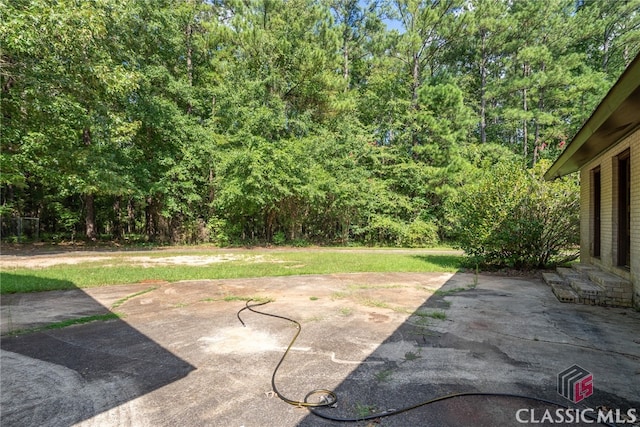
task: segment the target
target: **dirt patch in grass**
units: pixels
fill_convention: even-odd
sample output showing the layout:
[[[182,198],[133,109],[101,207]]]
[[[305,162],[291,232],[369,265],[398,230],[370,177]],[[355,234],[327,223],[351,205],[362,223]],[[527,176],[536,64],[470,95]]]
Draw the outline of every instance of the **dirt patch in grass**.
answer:
[[[247,256],[235,254],[221,254],[219,255],[203,255],[191,256],[183,255],[164,257],[152,257],[148,256],[136,257],[128,257],[124,259],[129,263],[141,265],[144,267],[150,267],[176,265],[191,266],[203,266],[217,263],[237,261],[252,262],[264,262],[267,260],[262,256]]]
[[[185,266],[204,266],[218,263],[238,261],[249,262],[280,262],[280,261],[267,259],[263,256],[259,255],[254,255],[250,256],[238,254],[194,255],[178,255],[161,257],[143,256],[130,256],[126,257],[106,256],[91,256],[84,254],[58,254],[49,256],[44,255],[32,256],[8,257],[0,259],[0,268],[5,269],[25,268],[30,269],[37,269],[46,268],[58,265],[74,265],[82,263],[103,262],[110,261],[132,265],[139,265],[143,267],[155,267],[176,265]]]
[[[0,260],[0,268],[5,269],[25,268],[32,269],[48,268],[57,265],[73,265],[82,263],[106,261],[112,258],[107,256],[35,256],[31,257],[19,257]]]

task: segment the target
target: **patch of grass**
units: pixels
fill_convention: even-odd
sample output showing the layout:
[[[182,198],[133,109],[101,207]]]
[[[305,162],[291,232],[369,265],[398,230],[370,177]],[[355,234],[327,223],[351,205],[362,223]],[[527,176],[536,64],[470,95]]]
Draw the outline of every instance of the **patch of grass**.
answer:
[[[333,292],[331,296],[332,300],[341,299],[347,298],[350,294],[347,292]]]
[[[386,382],[390,380],[392,376],[392,370],[388,369],[384,369],[384,370],[377,372],[375,375],[376,380],[380,382]]]
[[[63,290],[76,289],[74,282],[65,278],[61,275],[53,274],[49,271],[45,270],[14,269],[14,272],[8,272],[0,271],[0,294],[14,293],[19,292],[35,292],[53,290]]]
[[[216,302],[220,301],[229,302],[236,302],[241,301],[245,302],[250,301],[254,301],[258,303],[267,302],[273,302],[276,300],[270,297],[258,296],[244,296],[230,295],[226,295],[223,297],[216,298],[214,297],[209,297],[198,300],[204,302]]]
[[[125,297],[116,301],[112,306],[112,310],[119,307],[126,302],[131,299],[138,296],[145,294],[154,290],[158,288],[156,287],[152,287],[147,289],[133,294]]]
[[[69,326],[83,324],[96,321],[102,321],[119,319],[123,316],[120,313],[106,313],[108,314],[95,315],[72,319],[57,322],[42,326],[31,328],[14,331],[8,334],[14,336],[28,334],[46,330],[61,329]]]
[[[356,403],[354,407],[355,412],[357,417],[360,418],[364,418],[374,413],[376,408],[372,405],[367,405],[359,403]]]
[[[247,297],[231,295],[228,295],[224,297],[223,296],[222,301],[228,302],[243,301],[249,301],[253,298],[249,297]]]
[[[391,306],[387,303],[383,301],[369,298],[364,298],[366,299],[361,299],[359,302],[363,305],[369,307],[383,308],[387,309],[391,309]]]
[[[434,295],[443,296],[447,296],[455,294],[463,291],[468,290],[468,288],[456,287],[458,288],[454,288],[445,290],[439,289],[434,292]]]
[[[112,312],[107,314],[87,316],[53,323],[43,326],[15,331],[10,333],[10,335],[20,335],[37,332],[45,330],[58,329],[64,328],[73,325],[82,324],[97,321],[103,321],[117,319],[122,317],[121,313]],[[126,302],[133,298],[148,293],[158,288],[156,287],[152,287],[127,296],[116,301],[112,304],[111,309],[115,309],[121,306]]]
[[[426,337],[434,337],[432,336],[439,337],[438,333],[427,328],[430,325],[423,325],[419,324],[421,320],[426,320],[428,319],[421,319],[413,325],[417,327],[413,331],[409,331],[407,334],[408,336],[415,337],[420,341],[426,340]]]
[[[424,317],[440,320],[444,320],[448,317],[444,311],[417,311],[413,314],[419,317],[426,318]]]
[[[411,314],[411,311],[404,307],[398,306],[394,306],[384,301],[368,298],[360,298],[357,302],[367,307],[371,307],[387,309],[400,313]]]
[[[417,317],[419,318],[415,321],[415,325],[423,328],[427,327],[431,325],[429,318],[425,317]]]
[[[406,353],[405,354],[405,359],[406,361],[410,361],[415,360],[421,358],[421,356],[417,353],[415,353],[410,351]]]
[[[110,254],[108,260],[85,262],[66,265],[61,264],[39,269],[27,268],[16,268],[0,272],[0,293],[30,292],[135,283],[147,280],[157,280],[171,282],[182,280],[196,280],[286,276],[292,275],[370,272],[455,272],[462,267],[462,256],[449,254],[419,255],[403,252],[386,251],[382,253],[344,249],[326,250],[284,251],[254,250],[248,251],[246,256],[236,254],[225,261],[202,266],[184,265],[161,265],[144,266],[135,259],[141,257],[160,257],[185,256],[185,252],[168,250],[140,253],[123,252]],[[189,251],[188,256],[213,256],[224,257],[229,252],[217,249],[204,251],[197,250]]]
[[[320,297],[312,296],[308,298],[312,301],[317,301],[319,298]]]
[[[188,303],[180,302],[182,303],[177,303],[172,305],[173,308],[181,308],[185,307],[189,305]]]
[[[347,307],[341,307],[339,311],[340,315],[345,316],[350,316],[353,312],[353,310],[351,308]]]
[[[221,299],[226,302],[244,301],[246,302],[250,301],[254,301],[258,303],[269,302],[273,302],[276,300],[274,299],[269,297],[259,296],[240,296],[228,295]]]

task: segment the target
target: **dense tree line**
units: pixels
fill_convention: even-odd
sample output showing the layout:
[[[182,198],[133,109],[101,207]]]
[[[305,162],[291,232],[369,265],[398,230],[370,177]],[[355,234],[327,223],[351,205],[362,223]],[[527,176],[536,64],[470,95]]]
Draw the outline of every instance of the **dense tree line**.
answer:
[[[640,47],[640,0],[378,0],[128,0],[13,0],[0,2],[1,82],[1,211],[4,227],[15,217],[40,217],[41,235],[54,239],[140,236],[153,241],[232,243],[240,241],[283,242],[322,242],[423,245],[447,236],[452,216],[445,208],[465,183],[504,160],[517,161],[524,170],[544,159],[555,158],[635,55]]]

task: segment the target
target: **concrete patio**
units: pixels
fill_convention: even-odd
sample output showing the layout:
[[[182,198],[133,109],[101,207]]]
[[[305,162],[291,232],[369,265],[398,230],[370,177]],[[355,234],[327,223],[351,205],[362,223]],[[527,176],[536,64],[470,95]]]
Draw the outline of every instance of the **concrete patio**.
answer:
[[[293,400],[302,400],[309,391],[320,388],[333,390],[338,396],[337,406],[319,410],[333,417],[356,418],[408,406],[443,395],[464,392],[509,393],[553,401],[572,408],[618,410],[618,424],[640,425],[627,415],[640,415],[640,314],[632,309],[562,304],[540,278],[465,274],[393,273],[385,274],[352,274],[139,284],[31,294],[4,295],[2,299],[1,385],[1,426],[332,426],[336,425],[381,426],[507,426],[539,421],[546,410],[555,411],[561,407],[526,398],[473,396],[450,399],[390,417],[352,423],[328,421],[272,396],[271,374],[297,329],[288,321],[243,311],[244,328],[236,316],[248,297],[270,298],[274,301],[258,309],[297,320],[302,324],[301,334],[280,368],[275,382],[280,393]],[[574,364],[593,374],[593,393],[575,405],[557,392],[557,375]],[[10,333],[66,319],[110,312],[122,313],[122,318],[17,335]],[[594,425],[587,421],[570,425]]]

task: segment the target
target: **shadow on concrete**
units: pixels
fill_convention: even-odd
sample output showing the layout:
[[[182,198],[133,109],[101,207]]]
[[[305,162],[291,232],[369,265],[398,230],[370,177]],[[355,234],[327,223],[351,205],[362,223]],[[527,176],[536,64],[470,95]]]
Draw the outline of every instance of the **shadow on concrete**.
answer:
[[[522,425],[516,415],[522,420],[543,425],[601,425],[587,417],[585,422],[558,423],[557,406],[535,400],[543,399],[575,409],[600,408],[619,409],[622,415],[614,419],[619,423],[629,409],[640,410],[640,386],[637,380],[640,351],[630,340],[626,347],[615,342],[622,337],[610,334],[616,327],[614,315],[623,319],[620,328],[629,340],[640,325],[640,316],[631,310],[569,305],[558,303],[539,280],[534,288],[522,289],[531,281],[502,277],[478,279],[472,274],[457,273],[390,335],[333,390],[338,396],[337,407],[316,409],[317,413],[336,418],[355,419],[386,411],[394,411],[442,396],[458,393],[490,393],[528,396],[534,399],[512,396],[463,396],[434,403],[393,416],[349,423],[326,420],[311,413],[297,425],[308,427],[343,425],[370,426],[512,426]],[[557,393],[557,374],[575,363],[594,373],[594,393],[576,405]],[[554,418],[551,424],[542,419],[547,409]]]
[[[1,408],[0,421],[3,426],[69,426],[111,410],[120,411],[117,406],[185,377],[195,368],[120,319],[85,323],[57,329],[43,329],[44,325],[76,318],[111,313],[109,309],[79,289],[29,294],[30,306],[20,306],[21,294],[7,294],[2,297],[3,323],[20,318],[22,310],[39,310],[38,298],[42,300],[42,309],[52,311],[39,313],[40,321],[26,326],[39,328],[37,332],[16,335],[4,334],[0,340],[2,374],[1,379]],[[118,421],[127,420],[127,414],[117,414]],[[56,306],[56,299],[66,304]],[[50,280],[33,277],[33,281]]]
[[[520,408],[529,412],[521,415],[540,421],[545,409],[558,409],[521,398],[467,397],[440,402],[392,417],[348,424],[324,420],[272,396],[270,376],[296,330],[283,319],[243,312],[244,328],[236,318],[246,296],[274,298],[262,310],[301,321],[303,330],[275,379],[279,390],[290,399],[302,399],[313,388],[329,388],[338,393],[338,407],[321,410],[337,417],[355,418],[458,392],[484,392],[526,395],[573,405],[556,392],[557,374],[576,363],[594,375],[594,394],[578,404],[578,408],[595,408],[603,405],[624,411],[631,407],[640,409],[640,339],[640,313],[631,310],[558,303],[547,285],[536,278],[478,275],[463,273],[366,273],[176,282],[152,285],[146,283],[30,294],[28,303],[2,298],[3,317],[7,303],[13,310],[23,307],[40,312],[62,300],[78,314],[88,307],[105,311],[123,296],[154,288],[117,308],[128,315],[124,320],[98,322],[1,339],[1,426],[66,426],[84,421],[81,425],[188,426],[386,426],[520,426],[515,417]]]

